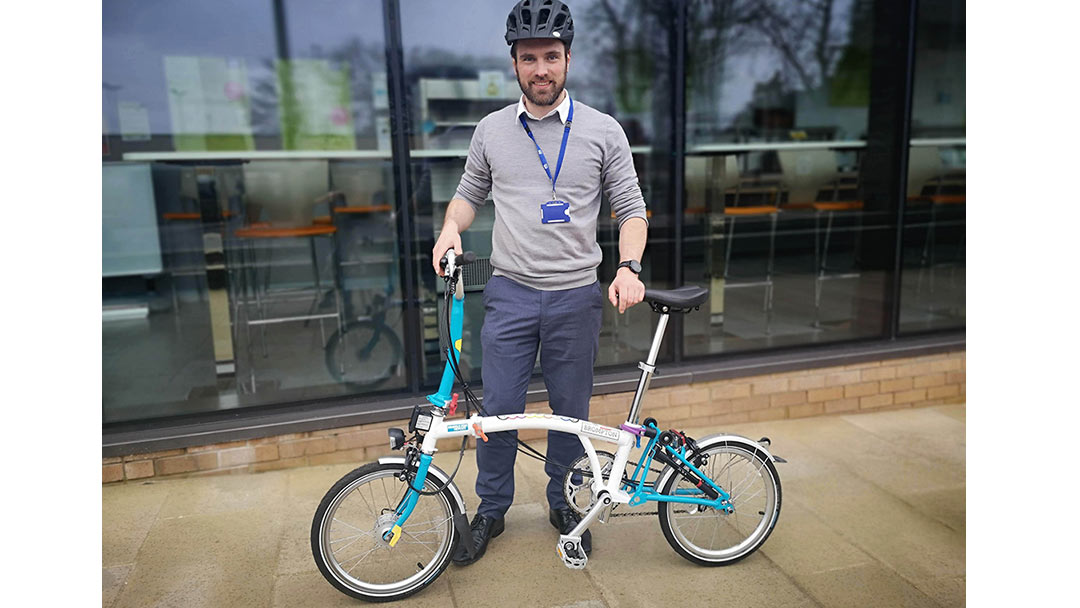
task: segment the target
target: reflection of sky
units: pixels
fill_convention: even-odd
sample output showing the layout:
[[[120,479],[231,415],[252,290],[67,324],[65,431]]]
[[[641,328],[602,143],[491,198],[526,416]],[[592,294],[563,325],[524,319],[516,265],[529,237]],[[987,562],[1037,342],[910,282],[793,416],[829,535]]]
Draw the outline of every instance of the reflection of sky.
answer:
[[[103,107],[111,132],[118,132],[117,104],[122,101],[136,101],[148,109],[152,133],[169,133],[171,129],[163,57],[168,56],[190,56],[242,58],[246,64],[250,88],[255,80],[272,77],[263,64],[277,56],[272,0],[182,0],[104,0],[102,7],[102,81],[121,88],[115,92],[103,90]],[[383,16],[379,0],[296,0],[284,3],[291,54],[296,57],[308,57],[314,44],[327,48],[338,47],[357,37],[367,43],[383,44]]]
[[[449,2],[442,0],[412,0],[401,3],[402,38],[405,49],[422,48],[434,48],[459,55],[505,58],[508,71],[510,66],[509,48],[504,39],[506,18],[513,3],[505,0],[480,0],[467,3]]]
[[[402,34],[406,55],[413,49],[435,49],[457,55],[490,58],[504,64],[508,75],[512,74],[509,46],[505,41],[507,15],[516,3],[506,0],[477,0],[467,3],[448,3],[444,0],[410,0],[401,4]],[[585,9],[588,1],[569,2],[574,17],[575,37],[571,52],[573,57],[571,73],[591,70],[589,32],[603,31],[605,27],[590,23]]]
[[[163,60],[165,56],[203,56],[244,59],[251,87],[255,80],[273,79],[264,64],[277,56],[272,0],[103,0],[102,81],[121,89],[103,92],[103,103],[110,131],[117,132],[117,102],[133,100],[147,107],[152,133],[171,131]],[[400,3],[403,40],[407,61],[411,53],[424,50],[428,61],[439,61],[440,53],[483,61],[485,70],[497,65],[511,75],[508,47],[503,38],[507,13],[514,4],[512,0],[486,0],[464,3],[441,0],[408,0]],[[327,49],[341,47],[354,37],[369,45],[383,45],[383,18],[380,0],[291,0],[285,7],[290,49],[294,57],[310,56],[315,45]],[[705,95],[712,126],[729,124],[751,99],[755,85],[769,79],[782,65],[780,53],[759,39],[752,45],[724,57],[725,80]],[[582,100],[601,107],[612,86],[610,58],[599,52],[610,45],[610,26],[592,18],[596,1],[578,0],[571,2],[577,33],[568,87],[583,96]],[[830,37],[833,45],[843,45],[850,37],[850,20],[854,0],[835,0]],[[783,10],[798,4],[775,0],[769,4]],[[612,3],[617,7],[635,7],[635,3]],[[708,49],[688,49],[689,53],[709,53]],[[667,35],[656,35],[657,43],[665,41]],[[633,22],[637,14],[622,14]],[[477,65],[459,66],[474,71]]]

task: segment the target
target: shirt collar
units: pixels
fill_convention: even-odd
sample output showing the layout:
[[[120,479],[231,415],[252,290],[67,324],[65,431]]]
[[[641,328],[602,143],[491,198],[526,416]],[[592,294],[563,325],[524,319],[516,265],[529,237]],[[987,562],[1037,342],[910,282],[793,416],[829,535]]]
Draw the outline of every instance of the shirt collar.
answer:
[[[563,99],[559,106],[544,116],[537,118],[527,111],[525,104],[525,98],[523,94],[519,99],[516,116],[520,116],[523,114],[528,118],[535,120],[543,120],[557,112],[561,122],[566,123],[569,113],[571,96],[568,90],[566,95]]]

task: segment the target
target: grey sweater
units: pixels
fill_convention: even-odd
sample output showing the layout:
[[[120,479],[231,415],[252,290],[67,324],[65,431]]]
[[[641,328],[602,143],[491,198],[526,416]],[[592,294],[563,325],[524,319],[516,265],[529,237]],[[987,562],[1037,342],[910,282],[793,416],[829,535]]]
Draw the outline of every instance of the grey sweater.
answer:
[[[536,147],[517,118],[517,103],[491,113],[479,122],[473,135],[464,171],[455,196],[468,202],[477,211],[491,192],[495,207],[491,262],[494,274],[540,290],[559,290],[585,286],[597,280],[596,270],[603,257],[596,237],[602,194],[607,196],[619,226],[632,217],[646,218],[646,210],[626,135],[615,119],[574,99],[574,115],[561,172],[556,182],[558,198],[569,203],[569,223],[541,223],[541,205],[552,199],[552,185],[538,158]],[[526,119],[547,160],[551,172],[555,174],[564,127],[556,112],[542,120]]]

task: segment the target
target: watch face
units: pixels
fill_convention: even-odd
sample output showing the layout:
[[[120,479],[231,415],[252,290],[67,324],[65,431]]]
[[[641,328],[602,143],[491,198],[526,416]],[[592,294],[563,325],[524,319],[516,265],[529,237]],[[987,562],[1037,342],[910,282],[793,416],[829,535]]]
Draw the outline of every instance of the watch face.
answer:
[[[628,260],[620,263],[619,267],[627,267],[636,274],[640,274],[642,268],[639,262],[635,260]]]

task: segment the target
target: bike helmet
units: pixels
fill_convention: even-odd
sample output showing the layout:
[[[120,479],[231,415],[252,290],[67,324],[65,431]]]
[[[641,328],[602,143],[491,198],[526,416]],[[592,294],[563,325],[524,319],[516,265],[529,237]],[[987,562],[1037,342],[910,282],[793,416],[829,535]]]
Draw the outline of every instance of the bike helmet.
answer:
[[[507,19],[507,29],[505,37],[508,46],[522,39],[552,38],[564,41],[568,50],[574,35],[573,21],[569,7],[559,0],[520,0],[511,11]]]

